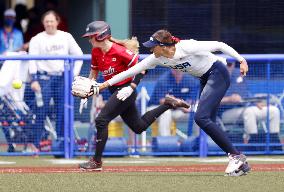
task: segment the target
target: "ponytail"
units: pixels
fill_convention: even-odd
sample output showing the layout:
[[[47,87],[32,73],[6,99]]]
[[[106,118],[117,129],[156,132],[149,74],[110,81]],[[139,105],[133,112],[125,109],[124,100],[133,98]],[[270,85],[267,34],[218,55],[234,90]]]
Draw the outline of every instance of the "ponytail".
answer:
[[[181,41],[180,40],[180,39],[174,36],[172,36],[172,40],[174,44],[175,42],[175,44]]]
[[[132,37],[131,39],[126,39],[122,40],[116,39],[112,37],[111,36],[110,41],[111,41],[115,43],[119,44],[123,46],[129,50],[130,50],[134,53],[137,54],[135,53],[139,53],[139,43],[136,37]]]

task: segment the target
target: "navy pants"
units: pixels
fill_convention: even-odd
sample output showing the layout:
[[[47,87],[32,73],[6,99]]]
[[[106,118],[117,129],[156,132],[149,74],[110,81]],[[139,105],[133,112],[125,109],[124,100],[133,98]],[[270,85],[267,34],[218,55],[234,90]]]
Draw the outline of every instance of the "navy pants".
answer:
[[[221,101],[230,85],[230,76],[228,71],[226,67],[223,63],[219,62],[215,62],[211,68],[200,78],[200,98],[198,107],[194,118],[198,126],[208,135],[212,138],[212,139],[224,152],[232,154],[239,154],[239,153],[230,141],[227,135],[216,123],[216,117],[219,106]]]

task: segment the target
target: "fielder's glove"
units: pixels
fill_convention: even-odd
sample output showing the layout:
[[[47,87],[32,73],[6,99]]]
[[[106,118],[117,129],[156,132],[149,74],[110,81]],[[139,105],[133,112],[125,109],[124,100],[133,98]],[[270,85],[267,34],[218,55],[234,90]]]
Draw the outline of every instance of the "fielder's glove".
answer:
[[[122,89],[118,91],[117,97],[118,99],[123,101],[127,99],[133,92],[134,91],[132,87],[130,86],[126,86],[128,87],[123,87]]]
[[[80,76],[76,76],[72,84],[72,91],[71,91],[73,96],[79,97],[83,99],[93,95],[98,95],[99,93],[99,83],[98,83],[95,81],[85,77]]]

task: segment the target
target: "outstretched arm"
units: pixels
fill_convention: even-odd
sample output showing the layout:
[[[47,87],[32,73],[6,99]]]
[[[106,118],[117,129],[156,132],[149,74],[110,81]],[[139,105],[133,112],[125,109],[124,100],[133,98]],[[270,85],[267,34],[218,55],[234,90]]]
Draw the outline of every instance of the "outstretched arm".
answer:
[[[217,42],[219,47],[219,51],[220,51],[235,58],[236,59],[240,62],[240,73],[244,76],[246,76],[246,74],[248,71],[248,66],[246,60],[238,53],[233,48],[222,42]]]
[[[118,99],[123,101],[127,99],[133,92],[136,88],[138,84],[139,84],[141,80],[144,76],[146,72],[144,71],[140,73],[135,76],[129,86],[124,87],[120,90],[118,92],[117,97]]]
[[[187,51],[192,52],[197,52],[208,51],[213,52],[220,51],[234,58],[238,61],[240,62],[240,71],[243,76],[245,76],[248,71],[248,66],[246,60],[234,49],[225,43],[216,41],[196,41],[192,40],[190,46]]]
[[[154,67],[157,64],[153,63],[155,62],[154,56],[152,55],[149,56],[143,60],[127,70],[114,76],[110,79],[106,81],[100,85],[100,90],[102,90],[119,82],[127,78],[132,77],[136,75],[141,72]]]

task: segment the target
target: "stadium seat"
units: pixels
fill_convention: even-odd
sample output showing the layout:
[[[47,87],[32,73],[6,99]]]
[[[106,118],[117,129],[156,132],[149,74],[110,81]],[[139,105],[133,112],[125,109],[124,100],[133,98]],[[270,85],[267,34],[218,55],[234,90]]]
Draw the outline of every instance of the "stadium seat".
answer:
[[[106,144],[104,152],[127,152],[128,148],[126,139],[122,137],[111,137],[113,138],[109,138]]]
[[[152,142],[152,150],[155,152],[179,152],[180,150],[179,138],[176,136],[156,136],[158,137],[153,137]]]
[[[183,141],[181,144],[181,151],[184,152],[193,152],[199,150],[199,137],[190,137],[184,140]]]

